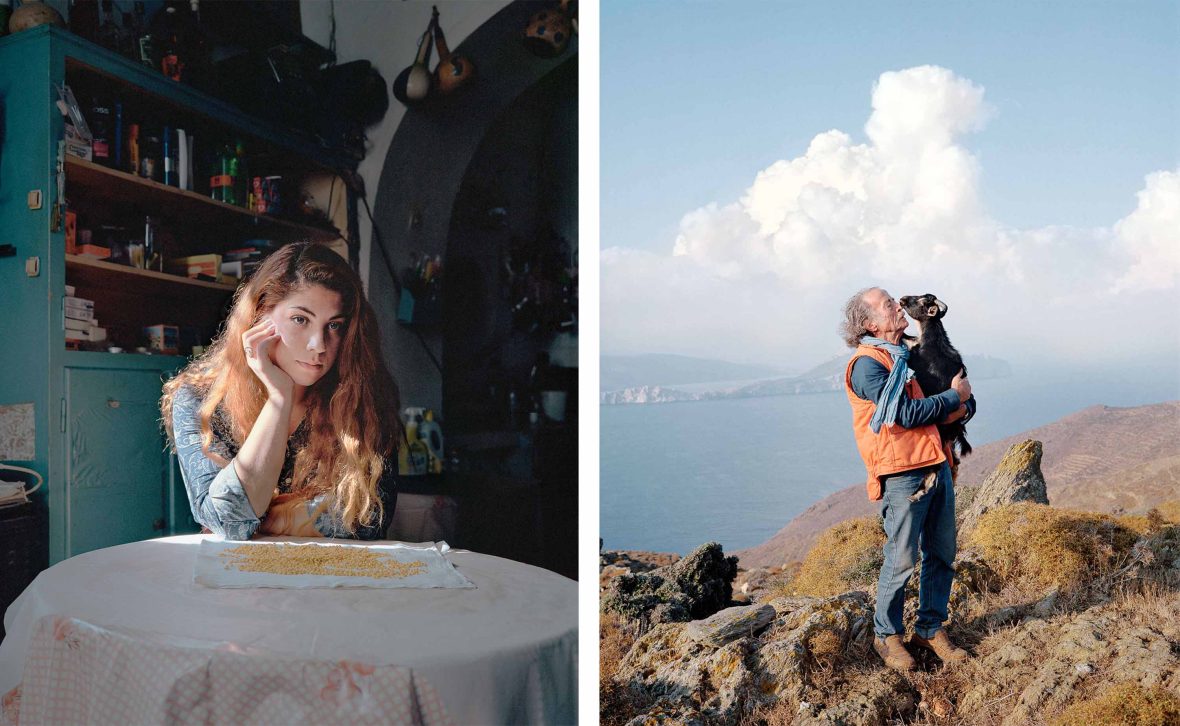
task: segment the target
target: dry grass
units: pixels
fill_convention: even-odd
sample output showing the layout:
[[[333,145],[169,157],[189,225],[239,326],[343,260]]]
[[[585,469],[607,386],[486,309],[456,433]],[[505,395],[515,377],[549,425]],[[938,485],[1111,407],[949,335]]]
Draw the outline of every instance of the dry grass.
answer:
[[[1006,584],[1013,583],[1040,588],[1057,588],[1063,591],[1072,591],[1113,570],[1122,560],[1137,539],[1137,533],[1111,516],[1058,509],[1039,504],[1023,502],[997,508],[985,514],[971,535],[969,543],[979,548],[984,558]]]
[[[1161,504],[1154,508],[1167,522],[1174,524],[1180,524],[1180,500],[1172,500]]]
[[[634,631],[617,613],[600,613],[600,723],[604,726],[620,726],[648,708],[650,702],[616,679],[621,662],[637,638]]]
[[[618,671],[621,661],[636,640],[636,636],[621,617],[616,614],[602,612],[600,616],[600,683],[614,678]]]
[[[805,559],[797,575],[786,588],[791,594],[824,597],[841,594],[853,590],[866,589],[878,578],[883,557],[882,550],[885,538],[879,519],[874,517],[863,517],[846,521],[831,527],[820,535]]]
[[[843,639],[835,633],[829,630],[821,630],[814,633],[808,639],[806,647],[812,660],[813,668],[822,674],[830,674],[840,661],[844,651]]]
[[[1096,697],[1081,701],[1068,707],[1052,723],[1056,726],[1072,726],[1076,724],[1085,724],[1093,726],[1117,725],[1136,726],[1180,726],[1180,698],[1160,687],[1146,688],[1134,683],[1121,683],[1108,689]]]
[[[1119,523],[1131,529],[1141,536],[1152,533],[1170,525],[1180,524],[1180,501],[1171,501],[1152,508],[1142,515],[1123,515],[1118,517]]]

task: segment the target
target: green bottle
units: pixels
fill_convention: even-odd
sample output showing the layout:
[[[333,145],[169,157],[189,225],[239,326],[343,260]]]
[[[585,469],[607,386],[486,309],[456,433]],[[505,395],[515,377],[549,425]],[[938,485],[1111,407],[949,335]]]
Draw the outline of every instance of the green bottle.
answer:
[[[225,190],[226,197],[224,201],[233,205],[238,205],[239,201],[236,194],[240,176],[240,162],[235,147],[231,147],[227,145],[225,152],[225,172],[229,177],[229,183]]]
[[[248,206],[248,172],[246,156],[244,144],[241,139],[237,139],[235,145],[235,160],[234,189],[236,204],[240,206]]]

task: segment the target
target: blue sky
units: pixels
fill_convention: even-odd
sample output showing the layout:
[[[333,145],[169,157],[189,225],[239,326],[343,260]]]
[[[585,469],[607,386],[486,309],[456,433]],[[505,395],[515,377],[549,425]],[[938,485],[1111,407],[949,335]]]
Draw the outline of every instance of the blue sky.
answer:
[[[1180,150],[1180,2],[933,3],[644,2],[603,0],[601,11],[601,136],[602,352],[635,352],[645,338],[653,352],[703,353],[707,348],[692,341],[723,325],[684,326],[681,335],[648,336],[625,312],[677,297],[675,291],[637,293],[644,264],[652,287],[662,284],[657,278],[689,275],[683,261],[611,256],[609,248],[628,248],[668,258],[687,215],[711,204],[708,254],[688,254],[699,263],[692,276],[717,263],[722,245],[764,247],[774,232],[752,241],[748,232],[735,232],[732,242],[717,237],[738,223],[721,213],[744,196],[759,173],[778,161],[802,159],[815,136],[833,128],[849,136],[846,146],[873,144],[866,134],[875,85],[885,72],[932,66],[950,73],[939,81],[917,81],[931,93],[980,91],[985,107],[965,110],[973,130],[957,130],[948,148],[967,159],[965,205],[983,210],[969,215],[983,229],[971,250],[1008,246],[981,265],[1012,283],[1037,275],[1033,257],[1011,260],[1040,239],[1039,264],[1050,264],[1062,255],[1104,257],[1104,268],[1144,266],[1170,218],[1117,226],[1144,204],[1140,192],[1172,202],[1176,180],[1168,175],[1153,186],[1144,179],[1153,172],[1176,172]],[[804,291],[781,270],[775,283],[742,285],[752,310],[779,295],[823,306],[840,297],[842,279]],[[1143,275],[1099,278],[1099,270],[1078,268],[1044,293],[1057,304],[1073,283],[1101,285],[1131,305],[1128,291]],[[744,354],[721,356],[752,361],[779,359],[783,345],[766,343],[765,331],[735,331],[722,345]],[[1174,260],[1164,260],[1169,273],[1150,281],[1156,303],[1175,300]],[[707,294],[734,297],[734,289],[696,277],[679,290],[708,288]],[[928,280],[946,290],[955,266],[928,270]],[[1138,239],[1119,246],[1132,226],[1141,231]],[[728,276],[731,284],[744,273],[736,265]],[[616,273],[631,268],[629,281]],[[811,332],[788,328],[786,335]]]
[[[1174,165],[1180,152],[1180,70],[1180,2],[927,3],[671,2],[603,0],[601,11],[601,227],[604,246],[670,248],[680,215],[710,201],[734,199],[768,162],[801,154],[814,134],[837,127],[862,142],[870,89],[880,72],[930,63],[941,65],[985,87],[997,114],[968,144],[984,162],[983,199],[996,216],[1019,227],[1066,223],[1081,225],[1107,224],[1130,211],[1145,172]]]

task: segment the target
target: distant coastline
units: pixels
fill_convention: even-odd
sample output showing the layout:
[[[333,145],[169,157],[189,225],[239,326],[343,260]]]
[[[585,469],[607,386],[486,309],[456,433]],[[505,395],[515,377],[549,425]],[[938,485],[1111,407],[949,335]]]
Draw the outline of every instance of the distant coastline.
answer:
[[[674,403],[829,392],[842,390],[844,370],[847,360],[845,356],[837,356],[797,376],[769,378],[734,387],[692,392],[666,385],[640,385],[600,393],[600,405],[629,405]],[[966,355],[964,359],[971,377],[977,380],[1008,377],[1012,375],[1011,365],[1005,360],[989,356]]]

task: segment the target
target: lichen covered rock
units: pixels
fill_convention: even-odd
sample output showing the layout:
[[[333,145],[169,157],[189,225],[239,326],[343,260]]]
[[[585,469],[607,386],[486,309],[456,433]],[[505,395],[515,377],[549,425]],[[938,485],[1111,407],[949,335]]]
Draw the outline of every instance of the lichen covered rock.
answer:
[[[732,594],[732,583],[737,572],[737,557],[725,557],[720,543],[712,542],[700,546],[686,557],[668,566],[641,573],[622,574],[608,582],[601,603],[602,608],[640,622],[645,627],[658,623],[681,622],[704,618],[730,605]]]
[[[637,640],[620,664],[615,679],[652,699],[662,713],[674,712],[681,721],[699,717],[708,722],[735,723],[758,708],[772,705],[783,699],[798,701],[815,678],[823,678],[855,643],[864,646],[871,636],[872,605],[863,591],[825,599],[815,599],[775,617],[770,626],[757,635],[744,635],[719,645],[697,638],[698,624],[661,623]],[[763,615],[775,611],[772,605],[750,606]]]
[[[721,646],[740,637],[752,635],[760,631],[775,618],[775,609],[769,605],[751,605],[726,608],[705,619],[689,622],[686,628],[686,636],[694,640],[711,645]]]
[[[1042,442],[1030,439],[1011,447],[996,468],[981,485],[970,493],[970,505],[959,515],[958,530],[961,535],[972,531],[983,514],[1000,506],[1017,502],[1028,501],[1043,504],[1049,504],[1046,485],[1041,469],[1043,451]]]

